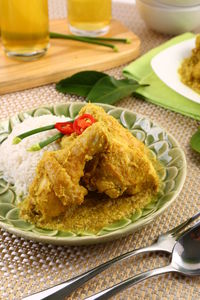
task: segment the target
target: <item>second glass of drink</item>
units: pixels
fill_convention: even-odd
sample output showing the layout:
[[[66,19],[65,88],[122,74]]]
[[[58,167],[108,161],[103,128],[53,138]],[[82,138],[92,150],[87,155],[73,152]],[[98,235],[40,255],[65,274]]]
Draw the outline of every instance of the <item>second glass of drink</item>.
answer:
[[[94,36],[98,36],[106,34],[108,32],[111,18],[111,0],[67,0],[68,19],[70,30],[73,34],[77,35]]]

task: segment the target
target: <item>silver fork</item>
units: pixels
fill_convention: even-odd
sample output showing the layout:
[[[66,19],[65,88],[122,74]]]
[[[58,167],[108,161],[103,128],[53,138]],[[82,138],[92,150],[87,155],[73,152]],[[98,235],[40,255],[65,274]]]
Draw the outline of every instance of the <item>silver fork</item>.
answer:
[[[126,259],[134,256],[138,254],[157,251],[165,252],[171,254],[177,239],[183,234],[183,230],[192,222],[200,216],[200,210],[199,212],[181,224],[165,233],[160,235],[156,241],[150,246],[130,251],[112,259],[74,278],[66,281],[53,287],[47,289],[24,298],[24,300],[36,300],[34,299],[41,300],[62,300],[86,282],[97,275],[105,270],[117,262],[122,261]]]

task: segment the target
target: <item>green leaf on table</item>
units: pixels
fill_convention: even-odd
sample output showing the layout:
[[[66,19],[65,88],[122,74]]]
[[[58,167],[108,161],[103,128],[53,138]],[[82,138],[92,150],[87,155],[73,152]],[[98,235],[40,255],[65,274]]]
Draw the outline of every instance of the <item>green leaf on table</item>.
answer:
[[[118,80],[111,76],[104,76],[96,82],[96,83],[91,90],[87,96],[86,100],[92,102],[105,103],[110,104],[114,104],[121,99],[130,95],[140,86],[137,82],[131,79],[124,79]]]
[[[197,132],[193,135],[190,141],[190,145],[192,149],[200,153],[200,127]]]
[[[67,93],[76,95],[86,97],[90,91],[96,83],[100,79],[108,75],[106,74],[101,72],[93,71],[83,71],[78,73],[77,73],[72,76],[67,78],[60,81],[56,84],[56,90],[65,94]]]

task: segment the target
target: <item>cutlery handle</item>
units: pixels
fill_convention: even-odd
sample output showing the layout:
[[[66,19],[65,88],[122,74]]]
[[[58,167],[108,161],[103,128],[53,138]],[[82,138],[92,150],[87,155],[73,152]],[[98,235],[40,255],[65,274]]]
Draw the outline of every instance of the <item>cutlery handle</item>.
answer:
[[[115,295],[121,291],[144,280],[151,277],[162,274],[171,272],[175,272],[175,269],[170,265],[164,267],[155,269],[148,271],[145,272],[132,277],[119,283],[92,296],[85,299],[86,300],[106,300]]]
[[[156,244],[151,245],[151,246],[138,249],[131,251],[128,252],[112,259],[112,260],[106,262],[90,270],[74,278],[57,285],[53,287],[34,294],[29,296],[25,298],[22,299],[25,300],[36,300],[34,299],[41,300],[62,300],[67,296],[68,296],[74,291],[81,286],[86,282],[105,270],[117,262],[136,255],[142,253],[157,251],[159,250],[162,251]]]

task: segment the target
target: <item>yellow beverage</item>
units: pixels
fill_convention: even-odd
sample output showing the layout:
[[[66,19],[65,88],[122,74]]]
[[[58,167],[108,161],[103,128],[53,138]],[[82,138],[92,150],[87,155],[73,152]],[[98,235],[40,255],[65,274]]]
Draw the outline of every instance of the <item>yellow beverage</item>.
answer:
[[[70,26],[71,31],[76,34],[100,35],[104,34],[108,31],[111,18],[111,0],[67,0],[68,15],[68,19]]]
[[[2,42],[5,50],[8,56],[12,56],[24,58],[29,58],[41,56],[47,49],[49,41],[48,18],[48,4],[47,0],[0,0],[1,22],[1,28]]]

